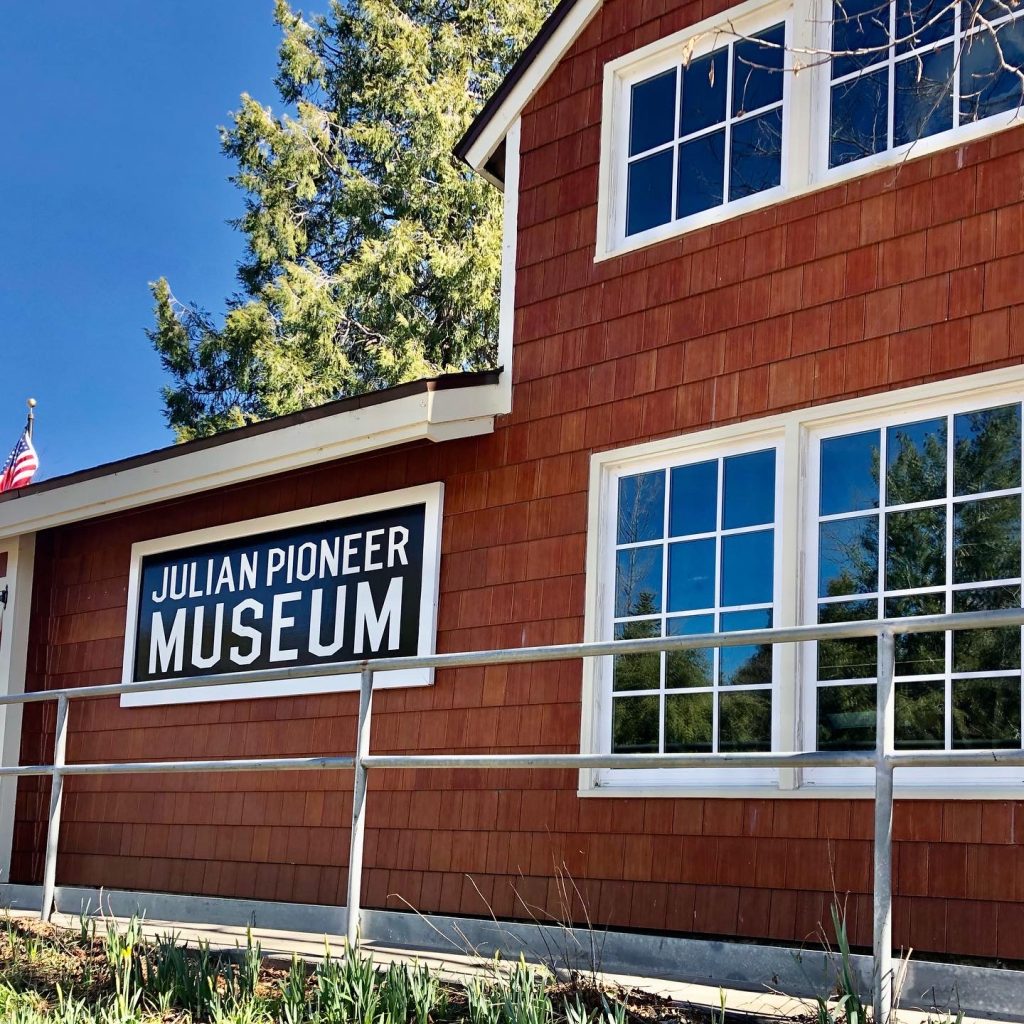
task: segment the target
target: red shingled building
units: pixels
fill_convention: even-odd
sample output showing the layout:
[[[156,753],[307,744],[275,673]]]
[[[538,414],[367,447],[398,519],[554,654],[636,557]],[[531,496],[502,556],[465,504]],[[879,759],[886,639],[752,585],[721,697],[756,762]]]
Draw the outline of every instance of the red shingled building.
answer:
[[[1013,94],[959,14],[932,27],[916,55],[895,39],[905,0],[892,0],[892,25],[811,16],[810,1],[565,0],[462,143],[459,154],[506,191],[501,371],[422,382],[50,481],[0,499],[0,574],[9,589],[0,644],[0,689],[12,692],[166,676],[288,653],[288,604],[308,610],[300,547],[330,576],[330,538],[301,532],[364,516],[345,623],[373,649],[458,651],[1003,607],[1021,602],[1021,402],[1024,396],[1024,135]],[[871,778],[859,769],[654,772],[380,771],[372,779],[364,872],[365,905],[458,915],[524,916],[523,902],[558,914],[557,865],[571,872],[595,922],[615,928],[803,942],[826,920],[833,889],[848,893],[853,941],[871,943]],[[451,671],[388,683],[375,699],[374,752],[853,750],[874,744],[873,641],[627,658],[582,669],[578,663]],[[59,884],[340,906],[345,899],[351,776],[326,772],[69,779],[57,876]],[[1019,769],[927,770],[896,782],[895,940],[924,953],[1024,959],[1024,780]],[[122,708],[117,697],[72,706],[68,758],[79,761],[352,753],[357,702],[353,677],[257,684],[258,696],[165,693]],[[902,644],[897,656],[897,742],[932,749],[1021,745],[1020,630],[963,640],[942,635]],[[0,788],[0,858],[11,883],[41,882],[49,783],[29,779]],[[418,543],[423,571],[400,590],[420,628],[393,636],[375,566],[369,535],[377,521]],[[296,556],[291,592],[267,582],[251,648],[223,646],[243,591],[243,547],[256,536],[266,559]],[[54,707],[33,705],[3,720],[4,762],[47,763],[52,754]],[[143,636],[165,570],[178,566],[208,625],[169,617]],[[874,58],[802,59],[818,49],[854,50],[874,31],[892,32]],[[1022,46],[1016,13],[998,26],[1007,47]],[[320,648],[329,629],[330,596],[316,599]],[[412,507],[420,518],[395,528],[387,516]],[[214,640],[212,597],[229,600]]]

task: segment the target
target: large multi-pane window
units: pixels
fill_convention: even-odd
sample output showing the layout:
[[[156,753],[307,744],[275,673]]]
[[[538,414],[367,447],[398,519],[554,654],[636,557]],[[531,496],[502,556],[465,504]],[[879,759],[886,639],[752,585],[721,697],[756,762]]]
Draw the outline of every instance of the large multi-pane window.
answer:
[[[599,574],[588,581],[590,614],[600,614],[596,636],[621,641],[807,625],[887,620],[1022,607],[1022,524],[1024,520],[1024,375],[1007,369],[961,392],[952,381],[891,395],[868,397],[704,432],[668,448],[664,441],[594,456],[601,495]],[[873,637],[777,645],[758,644],[625,654],[594,662],[595,714],[587,727],[598,749],[619,753],[707,753],[778,750],[864,750],[876,747],[877,639]],[[903,750],[1019,749],[1023,744],[1022,628],[1016,626],[895,636],[895,742]],[[761,769],[746,779],[709,768],[703,777],[688,768],[665,777],[656,770],[609,772],[598,785],[818,787],[866,785],[870,780],[860,770],[817,768],[779,776]],[[897,772],[900,785],[1024,784],[1024,772],[1008,768],[942,770],[917,768]]]
[[[911,421],[821,439],[818,456],[817,609],[820,623],[1021,607],[1021,405],[1016,403]],[[1020,747],[1021,743],[1021,632],[1019,627],[972,632],[907,635],[896,638],[896,744],[902,748],[948,749]],[[871,639],[820,642],[817,655],[817,744],[822,750],[875,747],[875,642]]]
[[[779,186],[782,162],[785,25],[780,23],[748,38],[737,38],[707,53],[633,84],[630,89],[626,186],[626,236],[631,236]]]
[[[1019,6],[998,0],[956,3],[945,0],[833,0],[829,167],[834,167],[1001,113],[1016,111],[1023,97],[1020,69],[1024,66],[1024,24]]]
[[[1024,118],[1024,5],[1006,0],[826,0],[823,8],[814,0],[781,0],[716,23],[704,23],[606,63],[597,248],[598,260],[865,171],[865,161],[884,163],[931,151],[1010,126]]]
[[[617,484],[613,635],[619,640],[768,628],[773,625],[776,596],[776,452],[773,447],[621,476]],[[612,682],[611,749],[616,752],[700,752],[769,750],[772,738],[773,649],[761,645],[620,656],[613,659]]]

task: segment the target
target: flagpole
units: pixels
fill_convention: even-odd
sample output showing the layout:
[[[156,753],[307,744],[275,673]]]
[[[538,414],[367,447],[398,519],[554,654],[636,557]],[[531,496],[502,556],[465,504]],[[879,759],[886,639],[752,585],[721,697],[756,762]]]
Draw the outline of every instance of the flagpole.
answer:
[[[37,404],[36,400],[32,398],[27,399],[27,404],[29,411],[26,426],[26,432],[30,440],[32,439],[33,433],[35,415],[34,410]]]

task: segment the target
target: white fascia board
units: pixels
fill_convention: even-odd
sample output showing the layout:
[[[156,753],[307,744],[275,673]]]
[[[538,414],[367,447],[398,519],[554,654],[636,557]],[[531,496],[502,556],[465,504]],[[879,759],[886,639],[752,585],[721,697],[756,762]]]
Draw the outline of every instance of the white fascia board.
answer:
[[[484,384],[469,387],[435,390],[324,417],[175,456],[48,490],[23,492],[15,499],[0,502],[0,539],[15,536],[290,471],[419,440],[442,441],[490,433],[502,403],[500,385]]]
[[[502,103],[492,114],[478,137],[466,153],[466,160],[477,171],[493,181],[493,177],[485,170],[485,166],[524,109],[601,6],[604,0],[578,0]]]

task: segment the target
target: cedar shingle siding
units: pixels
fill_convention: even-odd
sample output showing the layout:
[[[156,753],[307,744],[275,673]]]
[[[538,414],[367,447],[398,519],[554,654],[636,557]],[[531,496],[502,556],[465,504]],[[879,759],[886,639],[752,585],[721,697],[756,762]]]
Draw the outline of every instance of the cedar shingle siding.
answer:
[[[722,3],[608,0],[524,114],[513,411],[489,437],[398,450],[45,533],[39,540],[29,683],[32,689],[119,680],[130,547],[134,541],[441,479],[446,486],[439,628],[442,651],[582,640],[588,465],[591,452],[874,391],[1020,362],[1024,349],[1024,129],[1018,128],[594,264],[602,63],[726,8]],[[554,867],[571,872],[596,924],[796,941],[814,937],[835,889],[848,891],[853,941],[870,944],[871,803],[841,800],[577,798],[575,772],[380,771],[371,775],[364,897],[368,906],[523,918],[525,903],[561,917]],[[346,772],[69,779],[58,877],[62,883],[335,904],[344,900],[352,778]],[[1024,803],[914,800],[896,805],[895,939],[922,952],[1024,957]],[[579,751],[581,668],[578,663],[439,673],[433,688],[382,691],[375,699],[374,751]],[[72,705],[69,756],[76,760],[352,753],[356,694],[129,710],[113,699]],[[40,881],[48,795],[44,780],[21,781],[12,881]],[[26,707],[23,762],[48,761],[54,709]]]

